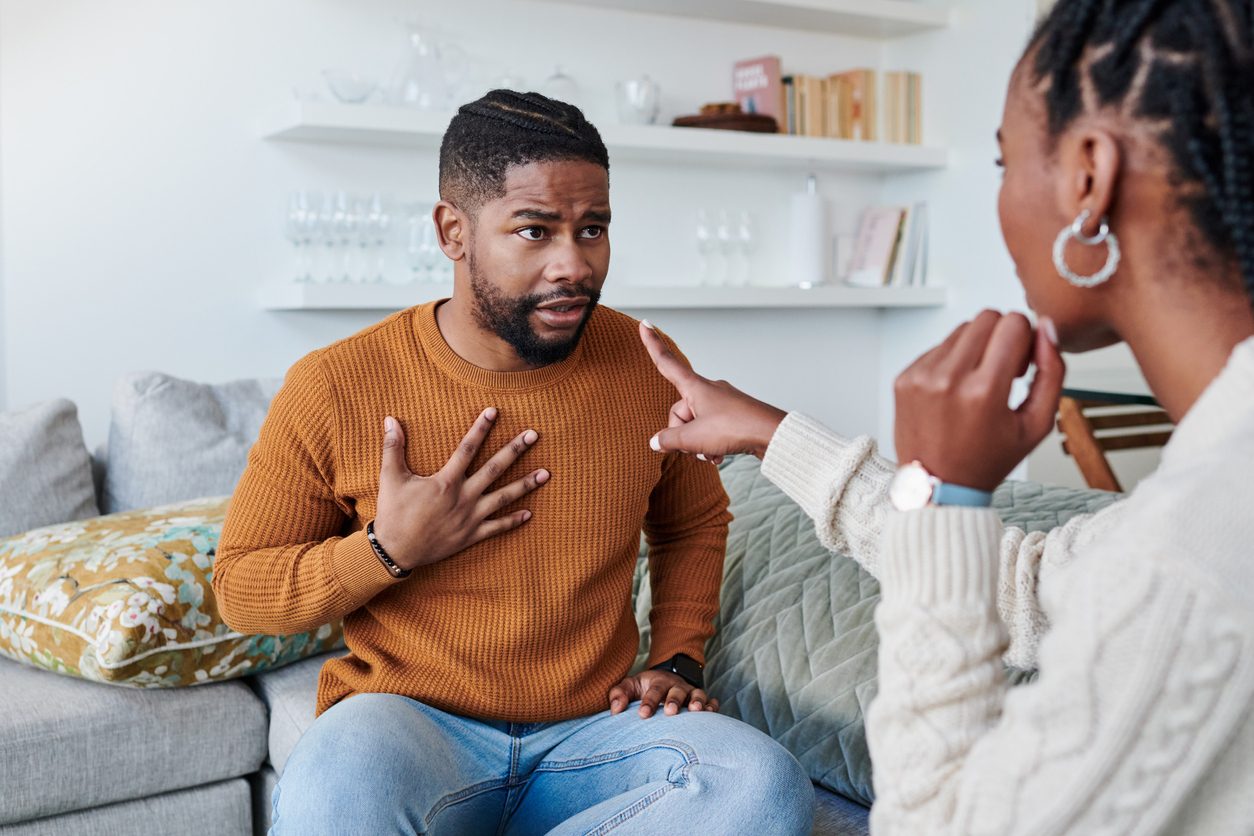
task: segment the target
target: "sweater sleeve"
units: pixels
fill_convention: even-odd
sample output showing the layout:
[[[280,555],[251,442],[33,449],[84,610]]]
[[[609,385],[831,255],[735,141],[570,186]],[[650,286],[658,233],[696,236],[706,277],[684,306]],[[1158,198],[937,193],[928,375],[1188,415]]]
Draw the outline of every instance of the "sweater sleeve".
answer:
[[[886,518],[892,509],[886,491],[897,465],[877,454],[875,441],[867,435],[848,440],[803,413],[790,413],[779,427],[768,446],[761,473],[779,487],[814,520],[818,538],[830,550],[848,554],[877,579],[881,576],[881,543]],[[1026,670],[1035,669],[1039,642],[1049,626],[1036,595],[1039,583],[1071,560],[1072,553],[1112,526],[1125,505],[1118,501],[1095,515],[1082,513],[1049,533],[1027,533],[1017,528],[1007,528],[1000,537],[997,600],[998,613],[1009,629],[1009,643],[1003,658],[1007,664]]]
[[[705,642],[714,635],[713,620],[718,611],[729,521],[729,501],[715,465],[682,453],[667,454],[661,478],[651,494],[644,530],[649,549],[649,573],[651,597],[649,667],[666,661],[681,652],[703,663]]]
[[[234,493],[223,528],[214,565],[212,584],[223,619],[234,629],[245,633],[288,634],[311,630],[351,612],[396,581],[376,557],[363,530],[353,524],[352,509],[337,496],[333,486],[336,471],[333,398],[315,352],[294,365],[272,403],[244,473]]]
[[[1254,653],[1249,640],[1249,617],[1232,598],[1190,569],[1186,558],[1099,548],[1060,574],[1045,594],[1054,622],[1041,647],[1041,672],[1037,682],[1009,693],[999,660],[1007,639],[996,605],[1001,527],[993,510],[931,508],[888,516],[876,626],[880,634],[878,695],[865,721],[877,795],[870,819],[876,834],[1156,833],[1161,831],[1245,720],[1254,690]]]

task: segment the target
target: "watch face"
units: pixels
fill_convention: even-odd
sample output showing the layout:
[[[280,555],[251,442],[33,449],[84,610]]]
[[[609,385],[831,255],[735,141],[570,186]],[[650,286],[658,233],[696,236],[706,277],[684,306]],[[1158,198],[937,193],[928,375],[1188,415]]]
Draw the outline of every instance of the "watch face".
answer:
[[[916,510],[925,507],[930,500],[937,480],[928,473],[920,464],[911,464],[900,467],[890,484],[888,493],[890,501],[895,508],[902,511]]]

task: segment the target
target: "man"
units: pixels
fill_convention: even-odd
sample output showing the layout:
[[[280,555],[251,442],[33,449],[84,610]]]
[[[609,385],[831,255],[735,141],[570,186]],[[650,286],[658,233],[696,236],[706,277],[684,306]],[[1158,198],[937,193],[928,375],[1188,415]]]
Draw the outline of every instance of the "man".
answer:
[[[442,249],[456,264],[452,299],[410,309],[297,362],[272,406],[224,525],[213,580],[222,615],[236,630],[281,634],[308,630],[343,616],[349,655],[325,663],[319,682],[318,718],[296,746],[274,795],[274,833],[664,833],[810,833],[813,791],[798,764],[782,747],[746,725],[721,717],[701,687],[701,661],[717,607],[729,513],[717,469],[681,454],[653,455],[647,440],[677,398],[639,345],[635,320],[596,305],[609,263],[608,155],[597,133],[576,108],[535,95],[496,91],[458,111],[439,154],[441,200],[434,213]],[[653,600],[650,669],[629,678],[639,639],[630,599],[641,528],[649,540]]]

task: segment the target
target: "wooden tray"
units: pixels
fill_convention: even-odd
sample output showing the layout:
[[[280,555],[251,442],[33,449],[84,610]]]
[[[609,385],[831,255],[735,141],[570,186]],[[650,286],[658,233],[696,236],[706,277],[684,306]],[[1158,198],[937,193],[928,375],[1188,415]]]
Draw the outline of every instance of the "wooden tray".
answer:
[[[774,117],[758,114],[734,113],[732,114],[697,115],[677,117],[672,124],[677,127],[691,127],[767,133],[778,133],[778,124]]]

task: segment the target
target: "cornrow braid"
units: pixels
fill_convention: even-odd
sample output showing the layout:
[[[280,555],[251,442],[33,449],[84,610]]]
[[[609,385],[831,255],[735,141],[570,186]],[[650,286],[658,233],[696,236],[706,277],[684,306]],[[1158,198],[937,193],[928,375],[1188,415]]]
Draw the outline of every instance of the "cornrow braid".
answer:
[[[548,98],[540,94],[499,89],[461,107],[450,123],[440,146],[440,198],[451,201],[474,217],[484,202],[504,195],[506,173],[511,166],[565,160],[588,161],[609,169],[608,153],[597,130],[574,105]]]
[[[1170,155],[1181,184],[1180,197],[1206,241],[1221,255],[1236,260],[1248,295],[1254,305],[1254,113],[1254,0],[1061,0],[1034,34],[1028,53],[1034,52],[1035,81],[1043,84],[1051,137],[1058,137],[1085,109],[1115,107],[1151,130]]]

